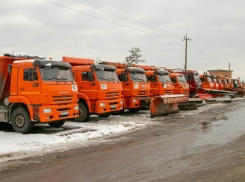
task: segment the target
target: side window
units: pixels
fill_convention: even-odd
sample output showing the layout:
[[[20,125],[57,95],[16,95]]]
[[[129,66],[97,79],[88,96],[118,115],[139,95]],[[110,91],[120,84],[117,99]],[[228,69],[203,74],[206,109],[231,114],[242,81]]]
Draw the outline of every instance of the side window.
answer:
[[[87,71],[81,73],[84,73],[80,76],[82,76],[82,81],[89,81],[88,77],[89,78],[88,76],[89,72],[85,72]],[[94,81],[94,76],[92,70],[90,73],[92,73],[91,76],[92,74],[92,81]]]
[[[28,81],[28,69],[24,69],[23,79],[24,81]]]
[[[176,78],[175,76],[173,79],[174,84],[175,83],[177,83]]]
[[[193,76],[190,74],[186,74],[185,77],[186,81],[193,81]]]
[[[148,82],[153,82],[153,76],[152,75],[148,75],[147,78]]]
[[[200,78],[202,83],[203,81],[204,83],[204,78]]]
[[[120,81],[123,81],[122,74],[118,74],[118,77]]]
[[[36,68],[33,69],[33,74],[34,80],[38,80],[38,76]]]
[[[24,81],[28,81],[28,69],[24,69],[23,78]],[[34,81],[39,79],[38,78],[36,67],[35,69],[34,67],[33,72]]]

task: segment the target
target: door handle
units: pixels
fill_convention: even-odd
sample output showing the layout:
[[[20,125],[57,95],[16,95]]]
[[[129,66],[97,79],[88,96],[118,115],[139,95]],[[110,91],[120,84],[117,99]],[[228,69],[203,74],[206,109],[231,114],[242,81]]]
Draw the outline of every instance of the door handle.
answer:
[[[33,83],[35,84],[31,86],[33,87],[38,87],[39,85],[39,83]]]
[[[123,85],[129,85],[129,83],[125,84]]]
[[[23,88],[19,89],[22,90],[26,90]]]
[[[92,84],[90,84],[90,86],[94,86],[96,84],[94,83]]]

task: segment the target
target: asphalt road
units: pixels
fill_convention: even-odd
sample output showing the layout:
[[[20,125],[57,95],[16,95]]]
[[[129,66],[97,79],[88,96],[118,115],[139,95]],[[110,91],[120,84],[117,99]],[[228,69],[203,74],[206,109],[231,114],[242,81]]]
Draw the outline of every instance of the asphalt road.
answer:
[[[209,108],[197,114],[183,117],[179,114],[157,118],[158,124],[148,127],[144,129],[119,136],[109,137],[108,142],[83,148],[79,148],[64,152],[57,152],[39,157],[30,157],[14,161],[10,161],[10,165],[5,169],[0,172],[0,182],[9,181],[27,182],[30,181],[40,182],[91,181],[172,181],[245,181],[245,132],[244,128],[245,124],[244,120],[245,102],[242,100],[240,101]]]

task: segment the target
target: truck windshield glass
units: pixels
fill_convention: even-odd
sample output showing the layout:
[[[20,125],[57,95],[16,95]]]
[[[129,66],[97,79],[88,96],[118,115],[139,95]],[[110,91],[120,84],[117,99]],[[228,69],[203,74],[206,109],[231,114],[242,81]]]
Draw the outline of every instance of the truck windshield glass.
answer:
[[[40,73],[43,81],[61,81],[68,82],[68,81],[72,82],[74,81],[72,76],[71,71],[69,68],[63,67],[52,66],[51,68],[47,69],[44,68],[46,67],[39,67]]]
[[[201,82],[199,74],[197,73],[198,74],[194,74],[195,81],[197,82]]]
[[[99,70],[95,71],[96,73],[96,74],[98,81],[119,81],[118,77],[115,71],[113,70]]]
[[[209,82],[213,82],[213,80],[209,77],[207,77],[207,78]]]
[[[171,82],[170,76],[168,75],[157,75],[159,80],[159,82]]]
[[[131,72],[129,74],[132,81],[133,82],[147,82],[147,81],[146,77],[144,73],[139,73],[135,72],[137,73]]]
[[[181,75],[177,76],[177,78],[180,84],[181,83],[187,83],[185,77]]]
[[[217,83],[218,83],[217,79],[214,78],[214,82]]]

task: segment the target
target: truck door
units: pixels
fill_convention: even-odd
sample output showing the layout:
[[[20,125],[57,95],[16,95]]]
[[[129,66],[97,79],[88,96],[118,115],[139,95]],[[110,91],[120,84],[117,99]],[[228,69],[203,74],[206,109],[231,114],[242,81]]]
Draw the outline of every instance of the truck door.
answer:
[[[77,85],[79,85],[79,91],[85,94],[89,97],[90,100],[94,100],[97,99],[97,84],[94,78],[94,74],[93,71],[85,71],[81,71],[79,76],[79,73],[78,76],[80,77],[79,82],[81,82]],[[89,82],[89,72],[92,76],[93,74],[91,82],[90,80]]]
[[[18,95],[21,95],[26,97],[30,100],[32,104],[40,104],[40,78],[38,78],[39,73],[38,75],[36,68],[33,68],[32,74],[34,79],[33,81],[28,81],[28,68],[20,68],[18,79]]]

